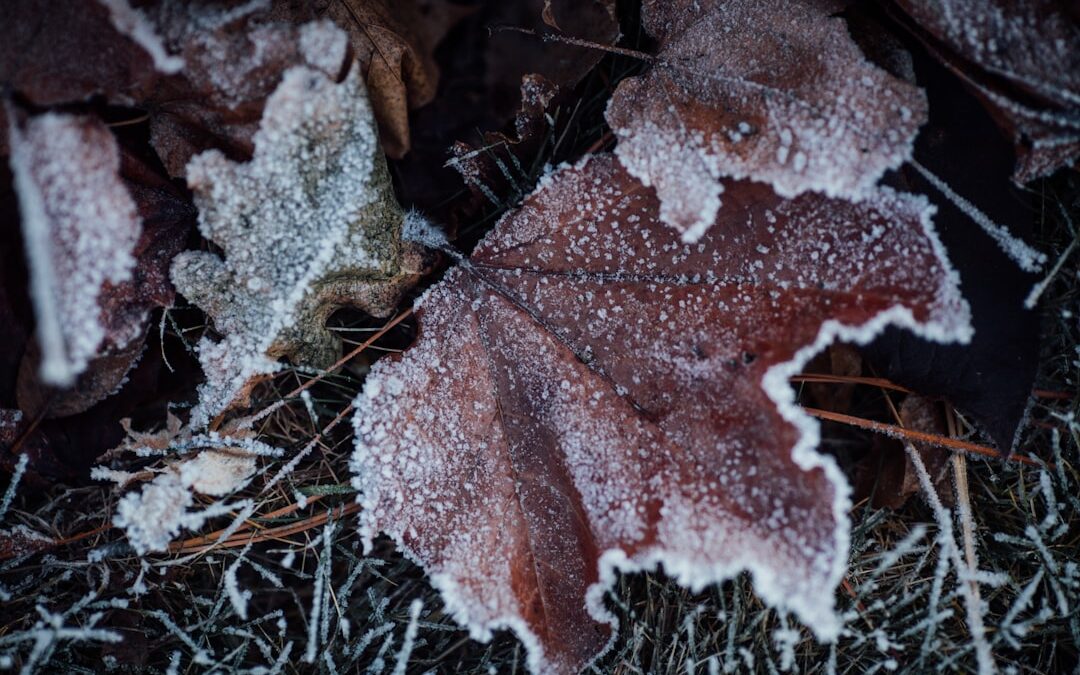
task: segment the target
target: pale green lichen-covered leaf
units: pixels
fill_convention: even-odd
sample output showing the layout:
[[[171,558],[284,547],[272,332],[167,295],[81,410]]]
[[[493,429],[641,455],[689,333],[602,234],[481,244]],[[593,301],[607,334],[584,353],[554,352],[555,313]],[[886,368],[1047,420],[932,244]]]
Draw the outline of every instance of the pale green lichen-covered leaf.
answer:
[[[209,314],[221,340],[204,337],[199,345],[200,359],[206,378],[189,424],[199,427],[242,397],[255,377],[276,371],[279,357],[315,367],[329,366],[340,350],[339,341],[325,327],[325,319],[341,306],[353,306],[380,317],[392,313],[403,291],[420,276],[427,261],[420,245],[400,241],[404,213],[394,198],[367,95],[357,67],[339,84],[317,70],[297,65],[284,73],[281,83],[267,101],[250,163],[235,163],[214,149],[194,157],[187,167],[188,182],[195,195],[201,233],[223,250],[223,257],[209,252],[188,252],[176,258],[171,275],[179,291]]]

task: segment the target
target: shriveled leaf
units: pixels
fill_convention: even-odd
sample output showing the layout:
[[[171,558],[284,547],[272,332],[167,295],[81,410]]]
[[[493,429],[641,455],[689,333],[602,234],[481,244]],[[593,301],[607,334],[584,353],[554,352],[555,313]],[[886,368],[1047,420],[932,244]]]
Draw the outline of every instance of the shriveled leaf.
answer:
[[[0,561],[16,557],[29,555],[55,546],[57,541],[32,530],[24,525],[16,525],[9,528],[0,528]]]
[[[926,114],[926,102],[918,89],[869,64],[849,36],[843,19],[829,16],[840,4],[805,0],[670,2],[655,0],[643,4],[643,24],[660,45],[654,62],[647,74],[621,82],[606,115],[619,140],[616,152],[623,165],[644,183],[655,187],[661,201],[660,219],[679,230],[687,241],[695,241],[712,222],[721,205],[722,177],[747,178],[770,183],[781,196],[792,197],[811,190],[835,197],[864,198],[884,172],[909,159],[914,137]]]
[[[1050,173],[1080,158],[1080,25],[1064,3],[1053,0],[1028,0],[1022,3],[1003,0],[899,0],[899,4],[914,23],[916,32],[933,54],[961,78],[1012,136],[1017,151],[1017,162],[1013,176],[1018,183],[1025,183]]]
[[[954,496],[951,484],[952,475],[949,469],[952,453],[944,448],[876,434],[871,438],[869,451],[856,462],[852,470],[853,498],[856,503],[866,500],[875,508],[901,509],[913,497],[922,492],[918,471],[907,451],[909,445],[917,451],[941,501],[948,506],[953,506]],[[948,435],[940,402],[912,393],[897,406],[899,417],[898,423],[906,429],[942,436]]]
[[[353,306],[380,317],[392,312],[402,292],[418,278],[426,263],[420,246],[400,241],[405,215],[394,198],[367,97],[357,67],[339,84],[317,70],[299,66],[286,71],[281,83],[269,99],[255,141],[255,155],[249,163],[235,163],[216,150],[200,154],[188,165],[187,176],[199,210],[199,226],[204,236],[222,248],[224,259],[211,252],[188,252],[176,258],[171,275],[179,291],[209,314],[222,340],[203,339],[199,345],[200,359],[206,378],[190,423],[198,427],[242,396],[254,377],[278,370],[277,357],[288,356],[293,362],[325,368],[338,356],[340,341],[325,328],[325,319],[341,306]]]
[[[539,75],[561,89],[571,90],[604,56],[603,50],[560,42],[557,38],[567,38],[593,43],[600,46],[612,44],[619,38],[619,25],[613,0],[529,0],[525,2],[496,2],[489,23],[496,26],[507,26],[536,33],[532,36],[512,30],[496,31],[486,42],[486,78],[493,95],[492,106],[508,120],[519,105],[518,90],[523,77],[529,75]],[[543,40],[540,35],[550,35],[557,39]]]
[[[497,202],[496,194],[504,185],[509,193],[524,176],[522,158],[536,155],[549,127],[548,106],[559,91],[556,87],[540,75],[528,75],[523,78],[521,86],[521,107],[515,117],[513,134],[509,135],[499,132],[488,132],[483,135],[481,145],[475,146],[459,140],[451,148],[452,158],[447,164],[456,170],[472,190],[488,200]]]
[[[100,302],[107,286],[128,282],[135,265],[134,249],[140,234],[141,223],[136,204],[119,176],[120,155],[116,141],[104,124],[93,117],[50,113],[28,119],[23,128],[16,124],[10,125],[11,165],[19,201],[23,233],[30,270],[30,289],[37,320],[36,335],[42,353],[40,372],[43,382],[62,386],[71,385],[91,360],[106,349],[125,349],[142,331],[142,321],[124,321],[106,327]]]
[[[410,148],[409,111],[430,102],[435,95],[440,71],[434,57],[434,51],[445,35],[460,19],[473,11],[470,7],[439,0],[334,0],[327,3],[326,15],[347,31],[352,49],[361,64],[385,151],[390,157],[401,158]]]
[[[662,567],[681,583],[696,589],[749,569],[764,600],[795,613],[823,637],[837,634],[834,595],[847,559],[849,488],[832,459],[816,454],[817,426],[796,407],[786,378],[835,337],[863,343],[888,323],[899,323],[937,340],[969,339],[968,312],[929,223],[930,210],[924,199],[885,190],[858,204],[809,194],[787,201],[759,183],[726,182],[730,203],[699,243],[690,246],[660,222],[657,196],[605,154],[550,176],[519,210],[505,217],[474,253],[421,299],[422,335],[400,359],[376,364],[356,402],[355,485],[362,495],[361,533],[367,545],[383,531],[427,571],[452,615],[477,639],[489,639],[493,629],[509,627],[526,643],[533,671],[576,672],[603,651],[615,625],[602,603],[615,571]]]

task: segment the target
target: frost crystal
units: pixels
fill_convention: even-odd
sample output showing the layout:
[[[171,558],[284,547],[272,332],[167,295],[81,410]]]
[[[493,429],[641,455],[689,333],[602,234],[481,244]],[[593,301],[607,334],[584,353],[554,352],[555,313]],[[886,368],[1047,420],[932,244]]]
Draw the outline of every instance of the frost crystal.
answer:
[[[14,121],[14,114],[9,110],[10,161],[22,217],[22,226],[30,269],[30,285],[37,321],[37,336],[42,352],[41,377],[53,385],[69,385],[96,355],[108,332],[102,322],[99,298],[105,285],[120,283],[130,278],[135,262],[132,252],[140,234],[141,222],[133,199],[119,177],[120,157],[117,143],[103,123],[94,118],[63,114],[49,113],[30,119],[22,129]],[[141,322],[131,327],[118,343],[128,343],[141,331]]]
[[[380,317],[391,313],[401,292],[419,275],[425,259],[420,246],[399,241],[404,215],[394,199],[364,87],[357,67],[339,84],[312,68],[299,66],[289,69],[267,103],[256,139],[254,159],[239,165],[214,149],[194,157],[187,167],[188,182],[195,195],[201,233],[224,249],[224,259],[210,252],[187,252],[175,260],[171,275],[179,291],[211,315],[222,340],[203,339],[198,346],[206,380],[189,424],[197,428],[242,396],[252,378],[277,370],[276,358],[287,355],[296,362],[322,367],[334,361],[340,344],[323,326],[328,315],[343,305],[355,306]]]

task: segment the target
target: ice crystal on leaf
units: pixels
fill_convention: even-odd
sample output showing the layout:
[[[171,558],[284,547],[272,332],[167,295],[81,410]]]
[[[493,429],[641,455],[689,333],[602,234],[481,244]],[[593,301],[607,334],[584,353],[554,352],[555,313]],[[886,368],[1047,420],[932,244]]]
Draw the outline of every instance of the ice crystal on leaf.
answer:
[[[210,315],[222,339],[203,338],[198,347],[206,380],[189,424],[198,428],[241,396],[254,377],[276,371],[276,359],[285,355],[297,362],[323,368],[336,358],[340,343],[324,326],[326,317],[341,306],[355,306],[380,317],[391,313],[402,291],[421,274],[425,258],[420,245],[400,241],[404,213],[394,198],[367,97],[356,68],[340,84],[312,68],[298,66],[285,71],[281,83],[268,100],[255,142],[255,157],[248,163],[235,163],[214,149],[197,156],[187,166],[188,183],[195,195],[201,233],[224,250],[224,258],[209,252],[188,252],[176,258],[171,275],[178,290]]]
[[[658,191],[661,220],[678,229],[687,241],[695,241],[714,219],[721,202],[721,177],[748,178],[769,183],[785,198],[814,190],[833,197],[860,198],[866,196],[883,173],[910,158],[914,137],[926,114],[926,100],[919,90],[869,63],[849,36],[843,19],[829,15],[840,5],[810,0],[761,2],[708,0],[694,3],[654,1],[643,4],[644,26],[660,45],[653,65],[645,75],[621,82],[608,107],[607,118],[620,141],[615,152],[629,172]]]
[[[142,321],[131,321],[127,326],[104,326],[100,301],[106,287],[130,280],[135,261],[133,251],[142,227],[136,205],[119,175],[120,155],[117,143],[103,122],[91,117],[52,113],[30,118],[21,129],[9,107],[10,160],[22,218],[22,228],[30,270],[30,285],[37,323],[37,339],[42,353],[40,369],[43,381],[55,385],[69,385],[100,352],[107,338],[119,350],[141,335]]]
[[[421,299],[421,337],[402,357],[377,363],[356,402],[355,484],[361,495],[361,533],[367,545],[382,531],[427,571],[450,611],[478,640],[508,626],[526,643],[533,671],[576,672],[605,650],[615,625],[601,600],[616,570],[662,569],[695,590],[748,569],[765,601],[795,613],[824,639],[840,630],[833,599],[847,560],[849,488],[832,459],[816,453],[817,425],[796,407],[786,378],[834,338],[865,342],[891,322],[944,342],[970,338],[969,311],[930,224],[931,208],[923,198],[882,189],[858,204],[809,193],[787,201],[762,184],[725,181],[728,203],[698,243],[688,244],[661,222],[657,194],[627,173],[610,154],[550,174],[519,210],[504,217],[474,253]]]

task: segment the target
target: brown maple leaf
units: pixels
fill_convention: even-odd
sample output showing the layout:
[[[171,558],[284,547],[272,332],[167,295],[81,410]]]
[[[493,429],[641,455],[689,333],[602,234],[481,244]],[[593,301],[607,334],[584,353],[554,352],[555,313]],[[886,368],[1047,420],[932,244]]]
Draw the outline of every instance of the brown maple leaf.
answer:
[[[787,378],[834,338],[863,343],[893,322],[936,340],[964,340],[970,336],[968,309],[929,222],[932,209],[923,198],[884,190],[857,204],[809,193],[787,201],[759,183],[725,181],[729,204],[699,242],[688,245],[660,221],[657,195],[627,173],[611,155],[600,155],[549,176],[519,210],[506,216],[470,256],[421,299],[421,337],[401,358],[377,363],[356,402],[357,445],[352,464],[363,510],[359,529],[367,545],[382,531],[427,572],[452,613],[478,640],[508,626],[526,643],[533,671],[575,672],[610,645],[615,619],[604,609],[603,596],[618,571],[662,568],[683,584],[696,589],[749,569],[759,594],[771,604],[794,612],[821,637],[835,636],[840,625],[832,606],[847,558],[849,489],[833,460],[814,451],[819,427],[795,406]]]
[[[610,103],[606,116],[619,141],[616,154],[631,173],[656,189],[661,201],[661,219],[681,231],[692,242],[712,223],[721,202],[721,177],[748,178],[770,183],[779,195],[790,197],[812,190],[834,197],[859,198],[869,193],[883,173],[909,159],[914,138],[927,113],[922,92],[869,63],[850,38],[843,19],[830,16],[841,3],[801,0],[673,2],[654,0],[643,3],[643,25],[660,44],[652,68],[644,75],[621,82]]]
[[[913,32],[927,46],[931,53],[970,87],[1002,127],[1012,135],[1017,153],[1017,163],[1013,177],[1016,182],[1025,183],[1048,174],[1080,158],[1080,28],[1063,3],[1047,0],[1012,2],[1005,0],[953,1],[900,0],[898,4],[914,23]]]

